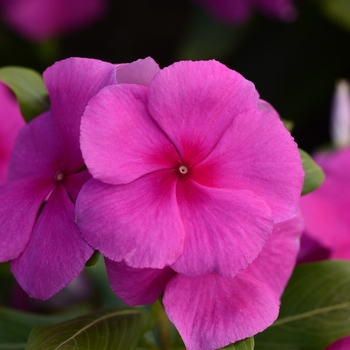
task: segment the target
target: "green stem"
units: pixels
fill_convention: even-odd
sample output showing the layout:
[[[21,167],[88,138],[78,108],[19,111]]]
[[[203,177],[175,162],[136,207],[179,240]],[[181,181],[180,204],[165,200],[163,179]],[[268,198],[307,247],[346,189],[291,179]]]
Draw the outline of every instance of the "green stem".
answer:
[[[157,322],[157,328],[159,336],[160,342],[160,349],[163,350],[170,350],[171,346],[171,333],[170,322],[166,314],[163,306],[159,299],[154,304],[150,305],[153,312],[156,316]]]

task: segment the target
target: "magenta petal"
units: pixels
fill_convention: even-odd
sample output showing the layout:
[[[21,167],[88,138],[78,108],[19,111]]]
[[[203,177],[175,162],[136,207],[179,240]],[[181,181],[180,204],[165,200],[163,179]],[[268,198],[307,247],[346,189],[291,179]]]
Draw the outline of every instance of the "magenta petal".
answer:
[[[147,110],[147,88],[139,85],[124,85],[108,86],[89,102],[81,122],[81,147],[86,164],[93,177],[106,183],[115,184],[130,182],[143,175],[156,170],[173,167],[177,165],[179,157],[174,147],[150,116]]]
[[[276,319],[279,309],[279,301],[274,294],[262,283],[247,276],[238,275],[231,279],[222,278],[216,275],[208,275],[192,279],[177,274],[166,286],[163,301],[167,314],[178,330],[188,350],[211,350],[220,348],[245,338],[252,336],[268,327]]]
[[[169,171],[159,171],[147,175],[129,184],[115,186],[105,184],[93,179],[87,182],[83,187],[77,199],[76,210],[77,222],[81,229],[83,237],[97,250],[110,259],[116,261],[125,261],[129,266],[137,268],[162,268],[173,263],[183,251],[184,231],[176,199],[176,175]]]
[[[18,136],[11,156],[8,176],[9,180],[27,179],[49,177],[53,179],[58,169],[62,169],[63,161],[61,151],[61,142],[53,121],[51,112],[46,112],[25,125],[20,131]]]
[[[328,346],[325,350],[349,350],[350,348],[350,335],[339,340]]]
[[[22,180],[7,182],[0,187],[0,225],[1,229],[0,238],[0,261],[2,262],[17,258],[24,250],[28,242],[40,208],[45,198],[53,187],[53,182],[46,179],[37,179],[35,180]]]
[[[16,138],[20,129],[25,123],[20,111],[18,103],[10,89],[1,82],[0,83],[0,153],[0,184],[6,180],[10,155],[12,151],[14,144]]]
[[[175,272],[168,267],[161,269],[138,269],[127,266],[124,262],[115,262],[106,258],[105,259],[106,267],[110,283],[113,291],[123,302],[130,306],[149,304],[154,303],[163,291],[168,281],[174,276]]]
[[[299,212],[296,217],[290,220],[279,223],[275,225],[272,235],[257,258],[243,271],[240,273],[246,274],[257,279],[267,285],[275,293],[277,298],[280,298],[285,286],[291,275],[296,263],[296,259],[299,249],[299,240],[304,228],[304,222]]]
[[[260,252],[272,233],[273,225],[270,210],[265,202],[248,191],[235,191],[224,189],[217,189],[202,186],[190,180],[186,181],[179,180],[177,194],[181,216],[184,224],[186,235],[183,255],[171,266],[174,270],[189,277],[194,277],[215,272],[225,277],[232,277],[254,260]]]
[[[69,172],[77,171],[83,164],[79,143],[80,127],[81,117],[88,102],[96,93],[104,87],[116,83],[116,69],[114,65],[109,63],[103,62],[98,60],[82,58],[71,58],[57,62],[46,70],[43,75],[51,100],[51,108],[64,148],[65,161]]]
[[[209,156],[204,161],[193,168],[193,176],[195,180],[207,186],[247,190],[264,199],[272,210],[273,218],[275,223],[289,219],[295,216],[299,203],[304,176],[301,160],[296,144],[290,134],[285,128],[273,110],[251,110],[238,115],[235,119]]]
[[[148,106],[150,113],[177,148],[184,162],[190,161],[193,166],[209,154],[237,114],[251,108],[257,108],[258,100],[258,94],[253,84],[238,73],[215,61],[181,61],[161,70],[152,80],[149,85]]]
[[[68,193],[74,203],[75,203],[78,195],[83,185],[90,179],[91,179],[91,176],[87,170],[75,174],[69,175],[68,175],[64,183],[66,187]]]
[[[36,223],[30,240],[23,254],[17,259],[12,261],[11,266],[11,270],[17,280],[24,290],[32,297],[44,300],[49,298],[71,282],[83,269],[86,262],[92,254],[93,250],[83,239],[80,235],[79,229],[74,219],[74,205],[69,198],[63,185],[58,185],[52,192]]]
[[[159,65],[151,58],[147,56],[147,58],[138,60],[128,64],[123,64],[117,67],[116,74],[118,84],[119,83],[137,84],[140,85],[148,86],[150,81],[158,71],[160,71]]]

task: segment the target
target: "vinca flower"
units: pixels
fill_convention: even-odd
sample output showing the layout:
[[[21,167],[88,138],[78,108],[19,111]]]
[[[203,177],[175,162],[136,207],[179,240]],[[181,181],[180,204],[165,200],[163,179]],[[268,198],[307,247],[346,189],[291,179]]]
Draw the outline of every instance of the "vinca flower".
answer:
[[[0,0],[0,8],[2,17],[5,22],[17,32],[21,35],[31,40],[40,41],[54,37],[61,34],[70,32],[85,26],[90,23],[98,19],[104,14],[106,7],[106,0]]]
[[[260,103],[259,96],[253,84],[234,71],[215,61],[198,62],[182,61],[157,72],[147,86],[136,84],[122,84],[106,87],[90,100],[81,121],[81,147],[86,164],[93,178],[84,185],[77,200],[77,221],[87,242],[111,261],[124,261],[129,267],[161,269],[168,266],[181,275],[192,278],[210,274],[217,274],[223,277],[233,277],[255,260],[269,239],[275,224],[293,218],[297,211],[304,175],[297,146],[276,112],[267,104]]]
[[[14,145],[15,139],[20,129],[25,123],[20,111],[20,109],[14,95],[6,85],[0,82],[0,183],[2,183],[6,180],[10,156]]]
[[[277,318],[281,295],[294,266],[299,246],[298,239],[303,229],[303,222],[300,214],[295,218],[275,225],[272,235],[257,258],[246,269],[241,271],[233,278],[224,278],[214,274],[210,274],[194,278],[190,278],[176,273],[169,266],[162,269],[137,269],[129,267],[124,262],[116,262],[106,259],[106,266],[112,288],[122,301],[131,306],[152,303],[164,292],[163,301],[166,313],[179,331],[188,350],[208,350],[217,349],[253,335],[265,329]]]
[[[229,23],[242,23],[248,20],[254,10],[258,10],[270,17],[273,17],[283,21],[290,21],[294,19],[296,15],[296,11],[293,5],[293,0],[194,0],[196,1],[204,6],[217,17],[222,20]]]
[[[75,220],[75,203],[80,187],[91,177],[85,169],[79,145],[79,133],[80,119],[88,100],[106,85],[116,83],[115,65],[95,60],[72,58],[57,63],[47,69],[43,75],[51,102],[51,110],[40,115],[22,128],[16,140],[9,166],[8,181],[0,187],[0,261],[11,261],[11,270],[18,282],[29,295],[41,299],[47,299],[71,282],[83,268],[94,251],[80,235]]]

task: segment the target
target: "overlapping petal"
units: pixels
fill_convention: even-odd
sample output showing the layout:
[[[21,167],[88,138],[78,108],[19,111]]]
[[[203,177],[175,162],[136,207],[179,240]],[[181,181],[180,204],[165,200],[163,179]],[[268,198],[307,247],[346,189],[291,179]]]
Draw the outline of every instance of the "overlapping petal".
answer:
[[[178,330],[188,350],[208,350],[217,349],[245,338],[252,336],[268,327],[277,318],[279,307],[279,301],[275,294],[264,284],[251,277],[238,274],[235,278],[223,278],[216,275],[208,275],[192,279],[178,274],[168,282],[164,293],[163,302],[167,314]]]
[[[148,108],[151,115],[168,136],[178,150],[184,162],[194,165],[203,160],[210,153],[234,119],[236,115],[248,109],[257,108],[258,94],[253,84],[238,73],[215,61],[181,61],[161,70],[152,80],[149,85],[148,100]]]
[[[143,86],[122,84],[111,86],[104,89],[94,98],[89,102],[81,121],[81,147],[85,161],[90,172],[94,178],[110,184],[117,184],[130,182],[145,174],[157,170],[174,167],[179,161],[179,157],[174,147],[150,116],[147,110],[147,88]]]
[[[276,116],[275,112],[266,110],[250,110],[236,116],[234,120],[208,157],[192,169],[194,179],[200,183],[207,186],[236,189],[248,190],[265,200],[272,211],[273,218],[276,223],[292,218],[296,215],[303,183],[304,173],[296,145],[289,133],[284,127],[282,122]]]
[[[70,175],[67,176],[64,181],[64,184],[69,195],[74,204],[82,187],[87,181],[91,179],[91,176],[87,170],[85,170],[78,173]]]
[[[159,65],[150,57],[144,59],[140,59],[128,64],[123,64],[117,67],[116,74],[117,82],[120,84],[124,83],[131,84],[135,84],[147,86],[156,73],[160,71]]]
[[[104,87],[116,83],[115,65],[97,60],[93,59],[79,58],[71,58],[57,62],[43,73],[43,77],[50,96],[51,104],[51,109],[58,131],[62,140],[64,158],[67,171],[74,172],[84,166],[79,144],[80,124],[81,117],[88,102],[94,95]]]
[[[180,178],[177,188],[177,198],[182,219],[184,224],[186,235],[183,255],[171,266],[178,272],[189,277],[195,277],[213,272],[232,277],[254,260],[261,251],[272,232],[273,224],[270,209],[261,198],[255,196],[250,191],[242,190],[233,191],[233,190],[211,188],[202,186],[188,179],[183,181]]]
[[[44,178],[53,178],[58,169],[62,169],[63,165],[61,140],[54,125],[51,112],[46,112],[27,124],[21,129],[15,143],[15,145],[11,156],[8,177],[10,180]]]
[[[70,199],[63,185],[58,185],[51,194],[35,224],[30,240],[23,254],[18,259],[11,261],[11,270],[19,283],[26,292],[33,297],[44,300],[49,298],[60,290],[75,278],[81,271],[92,254],[93,250],[83,239],[80,235],[78,227],[74,219],[74,205]]]
[[[129,266],[139,268],[162,268],[173,263],[182,252],[185,234],[176,199],[176,177],[173,172],[167,170],[152,173],[126,185],[115,186],[102,183],[94,179],[87,182],[83,187],[78,197],[76,205],[76,212],[77,222],[81,229],[83,236],[90,245],[101,252],[106,257],[115,261],[125,261]]]
[[[0,261],[3,262],[17,258],[24,250],[28,242],[39,211],[42,203],[53,187],[54,185],[52,179],[34,179],[28,180],[9,181],[0,186],[0,225],[1,229],[0,250]]]
[[[130,306],[154,303],[163,291],[167,283],[176,273],[171,268],[167,267],[160,269],[138,269],[127,266],[124,262],[115,262],[105,258],[106,267],[110,283],[113,291],[123,302]]]

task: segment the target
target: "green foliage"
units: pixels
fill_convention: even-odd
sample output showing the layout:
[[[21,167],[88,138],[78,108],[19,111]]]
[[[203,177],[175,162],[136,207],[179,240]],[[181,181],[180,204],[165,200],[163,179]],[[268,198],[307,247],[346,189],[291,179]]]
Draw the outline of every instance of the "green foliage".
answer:
[[[40,326],[54,324],[63,321],[64,317],[56,317],[45,316],[22,312],[5,308],[0,308],[0,350],[8,350],[13,349],[22,350],[25,348],[28,337],[32,328],[36,326]]]
[[[55,349],[76,350],[80,349],[89,350],[111,349],[116,350],[135,349],[142,335],[153,326],[153,321],[152,314],[140,308],[113,309],[96,312],[86,315],[52,326],[38,327],[34,328],[30,334],[26,350],[57,350]]]
[[[39,114],[49,109],[49,103],[48,94],[40,74],[33,70],[27,68],[19,67],[9,66],[7,67],[0,68],[0,80],[8,86],[14,93],[19,103],[22,114],[25,120],[29,121]]]
[[[350,308],[350,261],[325,261],[309,264],[304,264],[297,266],[282,298],[280,315],[276,322],[265,331],[255,336],[255,350],[320,350],[339,339],[350,334],[349,312]]]
[[[310,155],[301,149],[299,149],[300,154],[302,161],[303,169],[304,167],[305,177],[302,191],[302,195],[304,195],[315,190],[316,189],[321,185],[324,180],[325,176],[323,171],[322,170],[313,160]]]
[[[230,345],[223,348],[221,349],[230,350],[253,350],[254,348],[254,337],[251,337],[235,343]]]
[[[348,30],[350,30],[350,4],[349,0],[315,0],[316,4],[318,4],[324,13],[327,17],[343,27]]]

